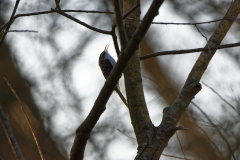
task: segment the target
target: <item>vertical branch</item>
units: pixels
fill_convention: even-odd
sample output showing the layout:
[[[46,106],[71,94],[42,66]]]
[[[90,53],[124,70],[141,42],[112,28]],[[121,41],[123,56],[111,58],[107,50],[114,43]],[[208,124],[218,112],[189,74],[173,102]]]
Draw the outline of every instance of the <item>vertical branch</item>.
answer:
[[[119,0],[113,0],[113,6],[115,14],[115,18],[118,29],[120,41],[122,48],[121,46],[122,50],[127,45],[128,41],[124,27],[123,21],[122,16],[123,18],[120,5]]]
[[[151,139],[151,135],[153,134],[153,125],[150,118],[146,104],[144,95],[143,88],[141,73],[139,53],[139,47],[137,47],[137,49],[134,53],[127,66],[124,72],[125,85],[130,113],[132,124],[136,135],[139,148],[140,150],[147,142],[147,141]],[[128,18],[124,19],[125,24],[124,28],[126,31],[127,37],[130,41],[132,37],[135,32],[135,31],[139,25],[140,16],[141,10],[140,12],[140,7],[137,8],[132,12],[130,14],[129,10],[135,6],[139,6],[140,4],[138,0],[124,0],[123,3],[123,12],[126,16],[129,13]],[[132,21],[128,19],[137,19],[136,20],[138,21]]]
[[[78,160],[83,159],[83,156],[87,141],[90,135],[90,133],[94,126],[95,126],[101,115],[104,111],[105,110],[105,106],[110,96],[121,76],[128,62],[131,58],[137,47],[149,28],[151,24],[152,21],[157,14],[157,12],[163,2],[163,0],[159,1],[160,0],[154,0],[149,10],[143,19],[142,23],[138,28],[129,43],[126,47],[122,48],[121,53],[117,62],[107,79],[96,100],[95,101],[93,106],[90,112],[87,117],[77,129],[73,145],[71,150],[70,159],[73,160]],[[119,35],[120,37],[120,41],[121,39],[121,35]],[[141,126],[144,127],[146,126]]]

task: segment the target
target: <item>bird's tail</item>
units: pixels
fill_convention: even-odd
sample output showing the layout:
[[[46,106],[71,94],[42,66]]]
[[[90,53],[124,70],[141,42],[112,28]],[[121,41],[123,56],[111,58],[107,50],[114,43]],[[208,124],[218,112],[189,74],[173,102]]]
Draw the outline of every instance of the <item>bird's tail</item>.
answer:
[[[119,86],[119,82],[118,84],[115,88],[115,90],[119,96],[120,98],[126,106],[128,109],[128,105],[127,101],[119,89],[120,87]]]

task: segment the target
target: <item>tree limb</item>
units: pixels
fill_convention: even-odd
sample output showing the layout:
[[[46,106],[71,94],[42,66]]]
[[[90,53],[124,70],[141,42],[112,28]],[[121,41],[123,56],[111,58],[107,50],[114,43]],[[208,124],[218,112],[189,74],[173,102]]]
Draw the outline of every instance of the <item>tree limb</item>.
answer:
[[[145,99],[143,88],[141,73],[140,61],[139,56],[139,46],[137,46],[137,50],[135,51],[128,64],[125,70],[124,71],[124,75],[125,85],[130,114],[131,122],[133,126],[136,137],[138,144],[138,151],[142,150],[146,145],[151,138],[154,133],[154,126],[150,118]],[[132,37],[135,31],[139,25],[139,21],[129,21],[129,19],[125,19],[125,26],[124,30],[126,30],[128,39],[131,40]],[[126,0],[124,1],[123,2],[123,11],[127,14],[129,10],[132,6],[136,6],[139,2],[138,0]],[[138,8],[132,13],[128,16],[129,18],[140,19],[140,8]],[[118,18],[122,18],[120,17],[115,17]],[[144,23],[143,21],[142,24]]]
[[[71,150],[70,159],[72,160],[76,160],[83,159],[83,156],[87,141],[90,136],[90,133],[93,128],[96,124],[101,115],[105,110],[105,106],[109,98],[120,78],[129,60],[130,59],[137,48],[141,40],[144,36],[150,26],[152,21],[157,14],[159,8],[163,2],[164,1],[154,0],[149,10],[145,16],[143,20],[144,23],[140,24],[140,25],[133,36],[133,37],[129,43],[124,49],[120,55],[118,60],[115,66],[108,77],[95,102],[89,114],[79,127],[77,129],[73,145]]]
[[[6,31],[6,32],[4,32],[0,40],[0,49],[1,47],[1,46],[5,38],[7,33],[9,33],[7,31],[9,30],[11,25],[12,24],[14,19],[13,18],[15,14],[20,1],[21,0],[16,0],[16,2],[11,16],[8,23],[7,23],[5,31]]]
[[[94,31],[97,32],[104,34],[111,35],[112,32],[111,31],[107,31],[103,30],[93,27],[92,26],[85,23],[75,18],[70,15],[69,15],[62,11],[61,10],[51,9],[51,11],[54,11],[60,14],[65,17],[70,19],[77,23],[78,23],[84,26],[89,29]]]
[[[169,140],[175,132],[175,128],[180,118],[187,108],[189,104],[194,97],[201,89],[201,85],[199,82],[203,74],[211,60],[216,51],[217,50],[208,50],[202,52],[199,57],[192,69],[179,95],[171,107],[164,108],[163,113],[163,118],[161,124],[157,127],[156,136],[154,136],[152,141],[146,146],[145,150],[141,153],[139,153],[136,159],[140,159],[157,160],[159,159],[162,152],[167,145]],[[215,46],[219,46],[221,42],[227,33],[234,21],[234,20],[222,20],[219,24],[211,37],[208,42],[206,48],[209,44],[210,48]],[[237,17],[240,12],[240,0],[235,0],[231,5],[228,10],[223,19],[229,18],[234,19]],[[233,158],[236,159],[233,153]]]
[[[149,58],[158,57],[156,56],[171,55],[183,54],[190,53],[204,51],[214,51],[214,50],[227,48],[238,47],[240,46],[240,42],[236,43],[234,43],[222,45],[210,47],[198,48],[193,49],[181,50],[164,51],[155,53],[148,54],[140,57],[140,60],[144,60]]]

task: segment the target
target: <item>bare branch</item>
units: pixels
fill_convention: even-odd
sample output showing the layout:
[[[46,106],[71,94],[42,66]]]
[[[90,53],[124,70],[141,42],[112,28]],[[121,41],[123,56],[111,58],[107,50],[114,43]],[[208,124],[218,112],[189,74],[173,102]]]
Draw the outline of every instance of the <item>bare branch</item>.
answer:
[[[117,37],[115,32],[116,24],[115,24],[113,25],[112,26],[112,36],[115,48],[117,55],[118,57],[120,54],[120,52],[119,47],[117,41]],[[140,3],[139,0],[138,1],[138,3],[126,13],[123,17],[124,20],[128,15],[129,15],[136,9],[139,7],[140,7]],[[119,9],[118,13],[119,11],[119,15],[117,16],[120,16],[121,13]],[[120,17],[118,17],[119,18],[120,20]],[[124,34],[126,33],[121,33]],[[119,23],[118,25],[120,25]]]
[[[90,133],[93,128],[97,122],[102,113],[105,111],[105,106],[111,94],[119,80],[123,72],[123,71],[132,55],[134,53],[138,46],[141,40],[147,31],[153,19],[157,14],[159,8],[163,2],[164,1],[154,0],[149,10],[145,16],[143,20],[143,22],[138,28],[133,37],[126,48],[125,47],[123,51],[119,57],[119,58],[115,66],[108,77],[95,102],[90,112],[87,117],[84,121],[78,128],[76,132],[75,138],[72,149],[71,150],[70,159],[73,160],[78,159],[82,159],[87,141],[90,135]]]
[[[139,56],[139,44],[136,51],[133,54],[127,66],[124,71],[124,77],[126,93],[128,101],[129,107],[130,116],[132,125],[134,129],[134,133],[135,133],[138,145],[138,153],[143,151],[147,143],[152,139],[152,135],[154,134],[154,126],[151,120],[146,103],[143,88],[141,73],[140,61]],[[139,22],[135,21],[130,21],[126,18],[124,21],[124,27],[128,40],[128,41],[132,39],[134,35],[137,31],[137,27],[140,26],[144,24],[144,22],[139,26]],[[123,13],[128,14],[130,9],[131,11],[134,5],[135,6],[140,2],[137,0],[133,0],[131,1],[124,1],[123,4]],[[140,8],[136,8],[136,10],[127,17],[133,17],[137,19],[140,19]],[[116,16],[116,20],[117,18],[121,19],[121,17]],[[123,48],[125,44],[122,44]],[[151,13],[155,14],[156,12]]]
[[[211,52],[212,51],[219,49],[229,48],[236,47],[240,46],[240,42],[236,43],[234,43],[222,45],[216,46],[212,46],[208,48],[205,47],[205,48],[188,49],[186,50],[178,50],[166,51],[154,53],[148,54],[140,57],[140,60],[144,60],[146,59],[155,57],[165,55],[172,55],[183,54],[196,52],[205,51],[209,51],[209,48]]]
[[[6,32],[25,32],[38,33],[38,31],[32,30],[10,30]]]
[[[13,18],[15,14],[20,1],[21,0],[16,0],[16,2],[11,16],[7,25],[6,26],[5,32],[6,31],[8,31],[11,25],[12,24],[14,19]],[[3,33],[3,34],[0,41],[0,49],[1,47],[3,42],[6,36],[7,32]]]
[[[83,13],[92,13],[105,14],[112,14],[113,16],[114,12],[105,11],[101,11],[89,10],[62,10],[60,11],[67,12],[75,12],[80,13],[78,12]]]
[[[91,13],[106,14],[114,14],[114,12],[104,11],[87,10],[61,10],[62,12],[66,12],[81,13]],[[15,19],[19,18],[20,17],[31,16],[40,15],[44,14],[55,13],[55,11],[42,11],[40,12],[35,12],[20,14],[15,15],[14,18]]]
[[[197,124],[197,126],[205,135],[209,141],[213,144],[220,154],[224,160],[226,160],[223,155],[222,153],[217,146],[209,137],[205,131],[199,126]]]
[[[217,131],[222,138],[225,142],[227,145],[229,151],[233,157],[234,160],[236,160],[236,158],[232,149],[226,137],[222,134],[217,125],[215,125],[206,113],[197,105],[193,102],[191,103],[206,117],[211,124]]]
[[[134,138],[128,135],[119,129],[117,129],[118,131],[127,137],[131,140],[135,142],[136,142],[138,141]]]
[[[176,131],[176,135],[180,148],[182,153],[185,159],[187,159],[182,146],[180,140],[178,136],[178,133]]]
[[[127,108],[128,108],[128,104],[126,99],[121,92],[117,87],[115,87],[115,91],[116,91],[120,98]]]
[[[142,154],[140,159],[144,159],[143,157],[150,155],[152,159],[156,160],[159,159],[158,155],[161,155],[163,150],[167,145],[169,140],[176,131],[175,128],[180,118],[187,108],[196,94],[201,90],[201,85],[199,82],[203,74],[211,60],[216,50],[211,50],[211,53],[207,52],[208,50],[201,53],[198,59],[192,69],[180,93],[174,103],[169,107],[164,108],[163,113],[163,117],[162,121],[158,127],[157,126],[156,134],[151,141],[151,143],[145,147],[143,153],[137,153]],[[209,40],[208,45],[210,45],[210,48],[214,47],[219,46],[221,42],[229,30],[232,25],[234,21],[232,20],[222,20],[218,26]],[[240,0],[235,0],[231,5],[225,15],[223,19],[229,18],[234,19],[239,15],[240,11]],[[234,159],[236,159],[229,145],[229,149]],[[158,149],[151,149],[156,147]]]
[[[56,13],[56,12],[76,22],[94,31],[104,34],[111,35],[112,32],[111,31],[107,31],[96,28],[89,25],[73,17],[72,16],[65,13],[63,12],[78,12],[93,13],[97,13],[114,14],[111,12],[97,11],[81,10],[61,10],[51,9],[51,11],[47,11],[37,12],[31,13],[19,14],[13,17],[12,20],[12,21],[10,21],[3,26],[1,27],[0,31],[4,30],[5,27],[7,32],[7,26],[10,26],[8,25],[14,21],[13,20],[14,20],[20,17],[29,16],[41,15],[43,14]],[[1,46],[1,42],[0,44]]]
[[[179,126],[175,127],[175,129],[176,131],[181,130],[189,130],[189,128],[186,128],[182,126]]]
[[[115,14],[116,26],[117,24],[119,34],[120,38],[119,36],[121,47],[122,45],[122,49],[127,45],[128,41],[125,30],[123,22],[122,15],[120,7],[119,0],[113,0],[113,6]]]
[[[139,7],[140,7],[140,3],[139,0],[138,0],[136,5],[129,10],[123,17],[123,19],[127,18],[128,16],[129,15],[136,9]]]
[[[218,93],[211,87],[206,84],[206,83],[202,81],[203,84],[210,89],[222,100],[228,105],[238,114],[240,114],[234,107],[233,105],[232,105],[226,100]]]
[[[226,19],[220,19],[208,21],[202,22],[189,23],[185,23],[171,22],[153,22],[150,24],[154,24],[167,25],[196,25],[207,24],[215,22],[218,22],[224,20],[240,20],[239,18],[234,19],[228,18],[224,18]],[[128,19],[136,21],[139,21],[139,20],[134,19],[132,18],[128,18]],[[140,21],[141,22],[141,19]]]
[[[198,31],[202,36],[203,37],[204,37],[207,43],[207,44],[206,44],[208,48],[208,52],[210,53],[211,52],[210,47],[208,44],[208,38],[203,34],[197,26],[196,24],[195,26]]]
[[[202,36],[203,37],[205,38],[206,42],[208,42],[208,38],[201,32],[197,26],[196,24],[195,26],[198,31]]]
[[[68,18],[74,21],[75,22],[80,24],[84,26],[89,29],[94,31],[97,32],[104,34],[111,35],[112,32],[111,31],[107,31],[96,28],[89,25],[73,17],[72,16],[65,13],[60,10],[51,9],[51,11],[54,11],[66,17],[67,18]]]
[[[189,160],[191,159],[189,159],[180,157],[171,155],[163,154],[161,155],[174,158],[178,159]]]

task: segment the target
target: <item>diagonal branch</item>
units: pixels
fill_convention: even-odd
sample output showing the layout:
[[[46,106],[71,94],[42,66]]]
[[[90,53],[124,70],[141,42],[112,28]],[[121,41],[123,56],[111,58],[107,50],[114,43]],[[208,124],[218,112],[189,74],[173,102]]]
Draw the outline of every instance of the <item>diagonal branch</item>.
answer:
[[[5,38],[7,33],[8,33],[8,31],[10,28],[11,24],[12,24],[14,19],[13,18],[15,14],[20,1],[21,0],[16,0],[16,2],[11,16],[5,30],[7,32],[4,32],[1,38],[0,43],[0,49],[1,47],[1,46]]]
[[[202,81],[203,84],[211,90],[224,102],[229,106],[233,109],[231,110],[233,110],[238,114],[240,115],[240,113],[236,110],[238,109],[234,109],[236,108],[226,100],[216,91],[211,87],[204,82]]]
[[[217,150],[221,156],[223,160],[226,160],[223,155],[223,154],[219,149],[217,145],[211,140],[207,134],[201,127],[197,125],[197,126],[205,135],[210,142],[210,143],[214,145],[214,146]]]
[[[103,30],[93,27],[92,26],[85,23],[75,18],[70,15],[69,15],[62,11],[61,10],[51,9],[51,11],[54,11],[60,14],[65,17],[70,19],[77,23],[78,23],[84,26],[89,29],[94,31],[97,32],[104,34],[111,35],[112,32],[110,31]]]
[[[128,12],[124,14],[123,19],[127,18],[133,11],[139,7],[140,7],[140,0],[137,0],[137,1],[136,5],[131,8]]]
[[[161,123],[158,127],[156,132],[156,136],[152,140],[150,144],[146,146],[144,151],[138,154],[138,157],[135,159],[145,159],[158,160],[164,149],[167,145],[169,140],[176,131],[176,126],[180,118],[187,108],[191,101],[194,97],[201,89],[201,85],[199,82],[203,74],[211,60],[216,51],[217,50],[210,50],[212,51],[207,50],[202,52],[199,57],[192,69],[179,95],[171,107],[164,108],[163,113],[163,118]],[[221,42],[229,30],[234,21],[235,20],[222,20],[219,24],[211,37],[208,42],[206,46],[209,45],[211,49],[212,47],[219,46]],[[235,0],[231,5],[228,10],[223,19],[235,19],[239,15],[240,11],[240,0]],[[233,153],[232,155],[234,159],[236,159]]]
[[[222,138],[224,142],[225,140],[226,146],[227,144],[228,149],[232,156],[233,156],[234,160],[236,160],[233,150],[231,149],[231,145],[229,143],[227,139],[222,133],[219,129],[217,125],[213,123],[213,122],[209,117],[199,106],[194,103],[191,103],[207,118],[207,119],[210,123],[217,131]],[[223,157],[222,153],[221,156]],[[203,131],[202,128],[201,130]],[[220,150],[219,152],[221,153]]]
[[[159,0],[154,0],[149,10],[145,16],[143,20],[144,23],[141,24],[136,31],[128,45],[123,51],[119,57],[119,58],[115,66],[108,77],[95,102],[89,114],[83,122],[77,129],[73,145],[71,150],[70,159],[72,160],[76,160],[83,159],[83,156],[87,141],[90,136],[90,133],[93,128],[96,124],[101,115],[105,110],[105,106],[109,98],[120,78],[122,73],[133,53],[134,53],[138,46],[141,40],[147,31],[150,26],[152,21],[157,14],[158,14],[158,10],[161,5],[164,2]]]

